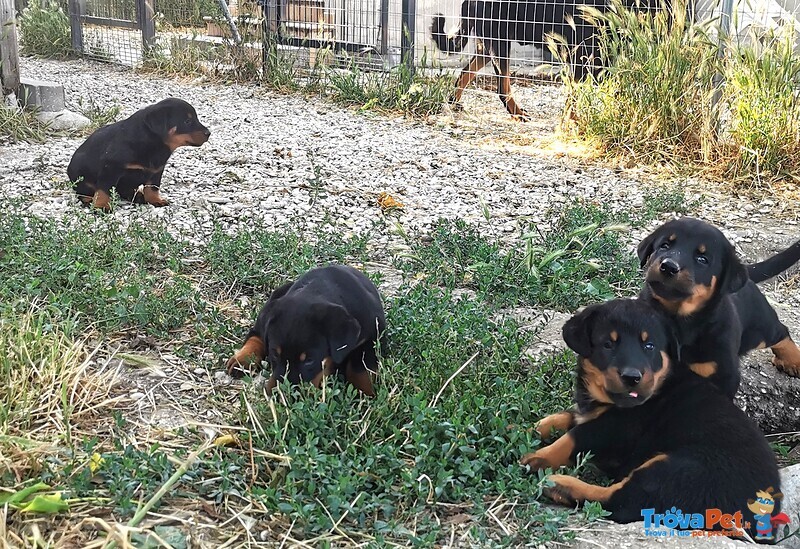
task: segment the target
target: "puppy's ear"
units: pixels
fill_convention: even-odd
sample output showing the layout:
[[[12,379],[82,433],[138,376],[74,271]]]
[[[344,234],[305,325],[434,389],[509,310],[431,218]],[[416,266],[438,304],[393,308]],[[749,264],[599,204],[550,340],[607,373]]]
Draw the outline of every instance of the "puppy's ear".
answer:
[[[342,306],[334,304],[325,304],[322,310],[315,315],[322,323],[322,331],[326,334],[329,350],[329,354],[335,363],[340,364],[355,348],[358,344],[361,333],[361,327],[357,320]]]
[[[661,233],[662,228],[659,228],[643,239],[637,247],[637,255],[640,262],[640,267],[644,267],[647,262],[654,251],[654,243]]]
[[[562,329],[562,336],[568,347],[582,357],[587,357],[591,356],[592,347],[591,342],[591,328],[594,321],[596,306],[590,306],[575,315],[566,322]]]
[[[170,114],[169,106],[163,101],[147,108],[144,118],[144,124],[148,130],[161,138],[162,140],[167,138],[172,122]]]
[[[724,272],[722,283],[722,291],[729,293],[733,293],[738,291],[746,284],[749,279],[747,269],[736,256],[735,251],[731,248],[728,253],[728,257],[725,263]]]

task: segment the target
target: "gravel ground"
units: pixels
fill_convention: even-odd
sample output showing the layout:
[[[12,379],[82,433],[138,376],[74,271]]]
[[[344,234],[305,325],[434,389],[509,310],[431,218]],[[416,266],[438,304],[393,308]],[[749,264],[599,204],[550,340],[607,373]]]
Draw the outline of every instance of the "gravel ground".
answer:
[[[515,236],[520,219],[548,225],[555,209],[582,198],[633,209],[641,204],[641,189],[654,181],[642,172],[581,164],[542,146],[555,124],[563,98],[557,85],[518,89],[522,103],[536,116],[531,124],[512,123],[494,93],[479,91],[467,94],[465,115],[444,115],[425,123],[344,109],[319,99],[279,95],[249,85],[222,85],[157,78],[105,65],[80,61],[61,62],[22,58],[22,76],[56,81],[64,84],[68,108],[80,110],[79,102],[105,107],[121,106],[121,117],[168,96],[180,97],[195,105],[201,120],[213,131],[210,141],[201,148],[182,148],[172,157],[165,173],[163,191],[173,204],[170,208],[149,209],[152,215],[169,217],[172,226],[208,231],[212,217],[231,227],[255,218],[274,226],[312,226],[326,214],[359,232],[369,230],[381,213],[376,201],[380,192],[386,191],[407,205],[399,219],[408,232],[423,232],[441,217],[479,220],[485,203],[494,219],[493,228]],[[0,158],[6,168],[0,176],[0,192],[18,194],[21,189],[11,183],[25,181],[21,191],[34,211],[56,216],[80,206],[67,186],[66,165],[83,138],[60,137],[41,144],[12,144],[0,147]],[[733,240],[745,243],[757,234],[740,226],[788,211],[773,198],[760,201],[704,200],[703,217],[731,227]],[[186,225],[195,217],[184,215],[188,209],[200,216],[201,227]],[[782,219],[785,231],[795,234],[796,230],[794,219]],[[687,189],[705,192],[701,182],[688,181]],[[116,213],[125,216],[129,206]]]

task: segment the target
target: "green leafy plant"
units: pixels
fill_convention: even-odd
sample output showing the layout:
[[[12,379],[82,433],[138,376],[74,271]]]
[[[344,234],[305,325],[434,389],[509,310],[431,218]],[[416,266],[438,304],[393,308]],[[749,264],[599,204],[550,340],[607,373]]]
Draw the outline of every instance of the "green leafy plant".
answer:
[[[72,45],[69,19],[63,9],[57,2],[49,0],[45,3],[39,2],[32,2],[24,9],[20,18],[20,41],[22,54],[33,55],[50,58],[62,59],[75,55]]]

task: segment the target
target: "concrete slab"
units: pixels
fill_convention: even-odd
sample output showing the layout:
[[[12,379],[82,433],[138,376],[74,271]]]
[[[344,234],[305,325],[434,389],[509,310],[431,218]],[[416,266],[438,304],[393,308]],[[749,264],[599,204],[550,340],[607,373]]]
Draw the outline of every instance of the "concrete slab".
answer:
[[[23,107],[36,107],[45,112],[58,112],[64,110],[65,106],[65,95],[63,86],[55,82],[31,79],[32,78],[21,78],[18,96]]]

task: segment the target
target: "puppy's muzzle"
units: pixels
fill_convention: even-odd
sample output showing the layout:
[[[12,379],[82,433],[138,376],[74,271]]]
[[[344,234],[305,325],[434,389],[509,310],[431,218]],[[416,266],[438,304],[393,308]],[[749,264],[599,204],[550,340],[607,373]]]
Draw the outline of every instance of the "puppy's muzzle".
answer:
[[[679,273],[681,269],[680,265],[676,261],[671,258],[664,258],[661,262],[659,266],[659,272],[666,277],[673,277]]]

